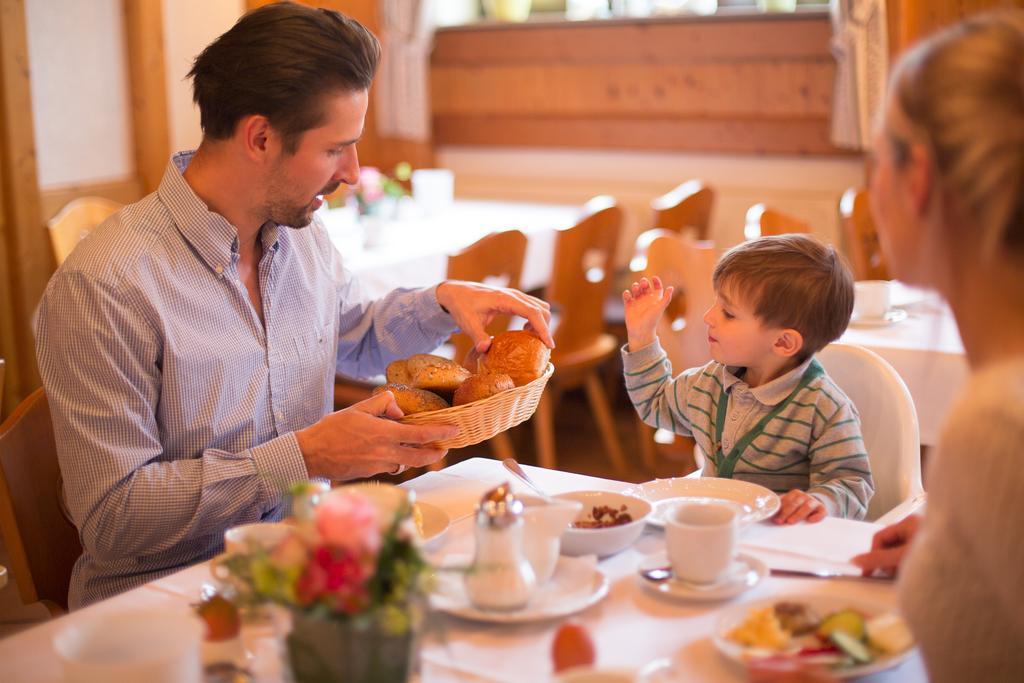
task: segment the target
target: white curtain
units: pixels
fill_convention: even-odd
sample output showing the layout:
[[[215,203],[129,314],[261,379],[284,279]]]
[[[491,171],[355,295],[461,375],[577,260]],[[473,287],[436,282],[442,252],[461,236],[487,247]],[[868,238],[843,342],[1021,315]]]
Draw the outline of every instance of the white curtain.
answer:
[[[430,136],[429,59],[433,44],[433,21],[432,0],[380,0],[382,59],[374,87],[376,118],[379,135],[418,141],[428,140]]]
[[[865,150],[870,144],[874,122],[884,105],[889,58],[885,0],[831,0],[831,11],[833,30],[832,51],[837,63],[832,124],[832,142],[839,147]]]

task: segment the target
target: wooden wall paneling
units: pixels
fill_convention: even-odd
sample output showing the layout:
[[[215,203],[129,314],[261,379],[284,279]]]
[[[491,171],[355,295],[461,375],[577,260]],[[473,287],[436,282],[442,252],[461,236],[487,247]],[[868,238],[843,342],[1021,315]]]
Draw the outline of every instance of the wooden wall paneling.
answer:
[[[463,27],[439,30],[431,70],[435,141],[440,145],[480,145],[657,150],[751,154],[847,155],[828,141],[835,67],[829,46],[831,28],[826,12],[773,17],[612,21],[506,26]]]
[[[0,0],[0,293],[0,354],[7,362],[4,414],[12,412],[17,403],[39,385],[30,319],[54,267],[52,255],[40,211],[30,77],[26,30],[24,0]]]
[[[144,194],[156,190],[163,175],[170,156],[170,144],[163,37],[162,0],[122,0],[130,96],[136,169]]]

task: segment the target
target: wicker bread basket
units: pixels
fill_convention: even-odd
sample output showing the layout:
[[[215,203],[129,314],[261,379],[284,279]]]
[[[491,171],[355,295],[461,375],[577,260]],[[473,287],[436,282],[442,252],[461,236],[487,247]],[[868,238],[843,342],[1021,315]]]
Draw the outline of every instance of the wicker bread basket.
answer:
[[[529,419],[535,411],[546,384],[555,370],[549,362],[547,369],[543,375],[527,384],[504,391],[479,401],[440,410],[418,413],[401,418],[401,422],[407,424],[455,424],[461,430],[456,437],[430,444],[435,447],[446,449],[458,448],[480,443]]]

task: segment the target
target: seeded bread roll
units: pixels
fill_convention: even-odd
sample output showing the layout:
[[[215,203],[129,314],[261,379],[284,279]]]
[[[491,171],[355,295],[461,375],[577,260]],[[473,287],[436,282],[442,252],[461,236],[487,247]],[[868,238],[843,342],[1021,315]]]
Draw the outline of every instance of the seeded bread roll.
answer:
[[[475,374],[467,378],[454,393],[453,406],[465,404],[484,399],[506,390],[514,388],[514,383],[511,377],[505,374]]]
[[[494,337],[490,348],[480,361],[481,373],[506,374],[511,377],[516,386],[522,386],[543,375],[549,363],[551,350],[535,335],[527,330],[517,330],[500,333]]]
[[[410,385],[412,380],[407,367],[407,363],[405,359],[392,361],[386,368],[386,377],[388,383],[395,384]]]
[[[450,407],[447,401],[432,392],[400,384],[389,383],[375,388],[371,393],[375,395],[385,391],[391,391],[395,398],[397,404],[405,415],[409,415],[417,413],[444,409]]]
[[[471,373],[454,361],[439,356],[428,354],[417,354],[406,359],[406,365],[411,379],[410,384],[416,388],[437,392],[450,394],[456,390]]]

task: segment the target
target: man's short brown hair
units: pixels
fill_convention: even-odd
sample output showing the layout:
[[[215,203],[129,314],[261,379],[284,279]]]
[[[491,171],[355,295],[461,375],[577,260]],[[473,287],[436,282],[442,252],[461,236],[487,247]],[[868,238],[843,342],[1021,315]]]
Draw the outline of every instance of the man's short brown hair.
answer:
[[[196,59],[188,76],[193,79],[193,98],[199,109],[204,135],[212,139],[226,139],[232,136],[239,121],[246,116],[256,114],[266,116],[272,126],[281,133],[285,150],[294,153],[302,133],[321,124],[324,118],[323,97],[335,93],[368,90],[380,60],[380,44],[372,34],[358,22],[337,12],[285,2],[263,6],[242,16],[234,26],[208,46]]]
[[[799,359],[804,360],[841,336],[846,329],[852,313],[854,300],[853,278],[845,262],[835,249],[808,235],[791,234],[756,239],[741,244],[726,252],[716,266],[713,276],[714,290],[734,292],[751,308],[762,324],[773,327],[795,329],[804,337]]]

